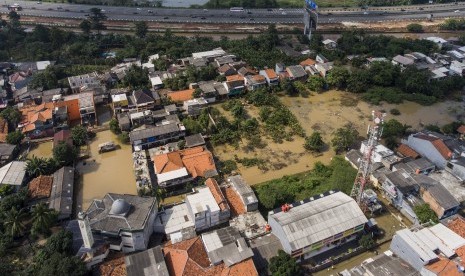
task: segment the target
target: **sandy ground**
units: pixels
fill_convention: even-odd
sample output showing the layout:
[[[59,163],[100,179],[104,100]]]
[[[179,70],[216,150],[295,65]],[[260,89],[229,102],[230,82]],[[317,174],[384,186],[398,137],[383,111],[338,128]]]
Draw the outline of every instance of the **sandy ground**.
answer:
[[[415,129],[421,129],[421,124],[436,124],[441,125],[457,119],[463,113],[464,103],[448,101],[425,107],[415,103],[407,102],[397,105],[384,104],[380,106],[374,106],[358,100],[354,95],[345,92],[329,91],[324,93],[312,95],[307,98],[299,97],[282,97],[281,99],[290,109],[297,118],[309,136],[315,129],[321,132],[325,142],[329,142],[334,130],[348,123],[352,123],[362,136],[366,136],[367,127],[371,117],[371,111],[383,109],[387,111],[394,107],[400,110],[401,115],[395,116],[388,114],[386,120],[394,118],[411,126]],[[264,159],[271,169],[267,171],[262,171],[256,167],[247,168],[238,164],[239,171],[249,184],[255,184],[288,175],[306,171],[312,168],[316,160],[327,164],[335,154],[332,148],[317,156],[305,151],[303,147],[304,139],[297,137],[292,141],[286,141],[281,144],[274,143],[269,139],[264,139],[267,143],[267,147],[249,152],[242,150],[246,143],[241,143],[238,150],[228,145],[214,146],[214,154],[221,160],[234,159],[234,154],[241,158],[246,157],[250,158],[254,157]],[[245,108],[250,115],[256,117],[259,109],[250,105]],[[342,106],[340,101],[351,102],[353,106]],[[218,106],[219,111],[224,112],[222,108]]]

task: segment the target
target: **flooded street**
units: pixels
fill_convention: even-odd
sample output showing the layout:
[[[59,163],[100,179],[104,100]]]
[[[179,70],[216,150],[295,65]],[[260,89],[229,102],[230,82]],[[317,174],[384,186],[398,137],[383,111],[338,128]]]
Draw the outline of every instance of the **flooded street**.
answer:
[[[411,102],[406,102],[397,105],[391,104],[383,104],[378,107],[359,100],[352,94],[333,90],[319,94],[315,93],[307,98],[282,96],[281,100],[293,112],[308,135],[317,130],[322,134],[323,139],[326,143],[330,142],[332,132],[350,122],[358,130],[361,136],[366,136],[367,125],[371,117],[371,111],[384,109],[387,113],[386,120],[394,119],[411,126],[415,129],[421,129],[421,124],[435,124],[442,125],[455,120],[462,115],[464,106],[462,102],[449,101],[441,102],[431,106],[424,106]],[[234,160],[235,155],[240,158],[260,158],[271,164],[268,171],[262,171],[255,166],[247,168],[238,163],[238,169],[249,184],[255,184],[284,176],[306,171],[311,169],[317,160],[327,164],[336,153],[331,149],[317,156],[305,151],[303,147],[304,139],[294,136],[294,141],[285,141],[281,144],[275,143],[269,138],[262,139],[268,144],[265,148],[248,152],[243,149],[247,142],[246,140],[239,144],[239,150],[227,145],[215,146],[213,152],[221,160]],[[246,106],[247,113],[251,116],[257,118],[259,108],[252,106]],[[389,114],[389,109],[396,108],[402,113],[398,116]],[[224,111],[221,106],[216,106],[220,112],[230,119],[230,114]]]
[[[90,143],[91,156],[87,159],[77,165],[77,171],[81,174],[80,181],[77,191],[76,202],[77,211],[88,209],[87,208],[94,198],[101,198],[107,193],[137,194],[132,162],[131,147],[128,145],[121,145],[118,141],[116,136],[108,130],[102,132],[98,132],[96,138]],[[98,153],[98,145],[108,141],[113,141],[122,147],[114,151],[108,152],[101,154]]]

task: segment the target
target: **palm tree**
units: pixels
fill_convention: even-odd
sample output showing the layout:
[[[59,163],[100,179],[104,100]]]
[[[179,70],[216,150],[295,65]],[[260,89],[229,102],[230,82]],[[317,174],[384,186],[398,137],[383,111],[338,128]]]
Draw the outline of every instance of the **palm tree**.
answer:
[[[50,228],[54,223],[56,219],[56,213],[54,210],[47,208],[49,207],[44,204],[46,203],[40,203],[34,207],[32,212],[33,224],[32,231],[36,233],[43,233],[43,234],[47,233]]]
[[[20,209],[19,211],[14,207],[12,207],[12,209],[6,213],[4,221],[4,226],[12,237],[16,237],[21,236],[25,228],[25,226],[23,222],[26,218],[27,214],[24,209]]]
[[[166,196],[166,191],[163,189],[159,187],[158,187],[154,190],[152,190],[152,195],[156,197],[157,201],[158,207],[160,207],[162,202],[163,202]]]
[[[35,176],[50,174],[54,169],[56,165],[54,160],[50,158],[45,158],[37,157],[33,155],[33,156],[26,161],[26,172],[29,177],[37,177]]]

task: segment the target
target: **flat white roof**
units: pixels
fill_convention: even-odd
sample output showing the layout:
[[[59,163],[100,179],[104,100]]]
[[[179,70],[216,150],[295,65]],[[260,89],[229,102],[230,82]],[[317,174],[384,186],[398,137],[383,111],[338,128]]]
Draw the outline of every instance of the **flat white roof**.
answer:
[[[39,71],[44,70],[52,63],[49,61],[38,61],[37,63],[36,61],[37,68]]]
[[[186,201],[191,207],[194,213],[198,213],[210,210],[210,212],[215,212],[220,210],[219,206],[218,205],[209,188],[207,187],[202,187],[204,188],[199,188],[195,194],[187,195],[186,197]]]
[[[111,95],[113,103],[114,102],[118,102],[127,100],[127,98],[126,94],[122,93],[124,94],[121,94]]]
[[[226,54],[226,52],[221,48],[217,48],[210,51],[200,52],[196,53],[192,53],[192,57],[195,58],[213,57],[217,56],[221,56]]]
[[[163,83],[160,77],[158,76],[154,77],[150,77],[150,79],[152,86],[159,85],[163,84]]]
[[[160,174],[157,174],[158,183],[163,183],[163,182],[179,178],[183,177],[188,176],[188,172],[187,172],[186,168],[180,168],[182,169],[175,170],[168,172]]]
[[[178,232],[183,229],[194,226],[194,221],[190,216],[188,212],[187,206],[186,202],[178,205],[171,207],[173,208],[166,209],[162,212],[158,213],[154,223],[156,228],[160,227],[164,227],[165,234],[169,235]]]
[[[25,176],[25,174],[26,162],[20,161],[13,161],[9,163],[0,168],[0,184],[12,185],[16,185],[17,186],[21,185]]]

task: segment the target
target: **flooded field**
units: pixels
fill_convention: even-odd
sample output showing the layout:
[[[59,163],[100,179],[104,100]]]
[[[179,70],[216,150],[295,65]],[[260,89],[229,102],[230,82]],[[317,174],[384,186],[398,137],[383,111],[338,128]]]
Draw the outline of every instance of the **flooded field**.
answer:
[[[53,151],[52,153],[53,147],[53,142],[51,141],[46,141],[48,142],[36,143],[31,145],[31,148],[27,157],[31,157],[34,156],[42,158],[49,158],[53,156]]]
[[[455,120],[463,114],[464,103],[448,101],[439,103],[432,106],[424,106],[411,102],[405,102],[399,105],[385,104],[378,106],[374,106],[359,100],[352,94],[338,91],[329,91],[321,94],[314,94],[306,98],[281,96],[281,101],[288,107],[298,119],[308,136],[316,129],[322,133],[323,139],[327,144],[331,139],[331,135],[334,130],[351,122],[359,132],[361,136],[365,136],[366,131],[371,115],[371,111],[383,109],[388,112],[386,120],[394,118],[417,129],[421,129],[421,124],[436,124],[441,125]],[[258,149],[248,152],[243,149],[246,144],[240,143],[239,150],[227,145],[214,147],[214,154],[221,160],[233,160],[235,155],[241,158],[261,158],[271,164],[271,169],[265,172],[255,167],[247,168],[238,164],[239,171],[250,184],[255,184],[280,177],[305,171],[311,169],[317,160],[327,164],[336,153],[331,149],[317,156],[305,151],[303,147],[304,139],[295,136],[293,141],[285,141],[280,145],[265,137],[267,145],[264,149]],[[257,117],[258,108],[251,106],[245,106],[249,116]],[[389,110],[393,108],[397,108],[402,114],[398,116],[389,115]],[[218,104],[217,108],[229,118],[228,114]]]
[[[119,144],[114,134],[108,130],[97,133],[97,137],[90,144],[91,157],[83,162],[80,162],[77,166],[77,170],[81,175],[76,197],[77,205],[77,211],[88,209],[87,208],[94,198],[101,198],[107,193],[137,194],[132,162],[131,147],[128,145],[123,145]],[[101,154],[98,153],[98,145],[108,141],[113,141],[122,147],[114,151],[108,152]]]

